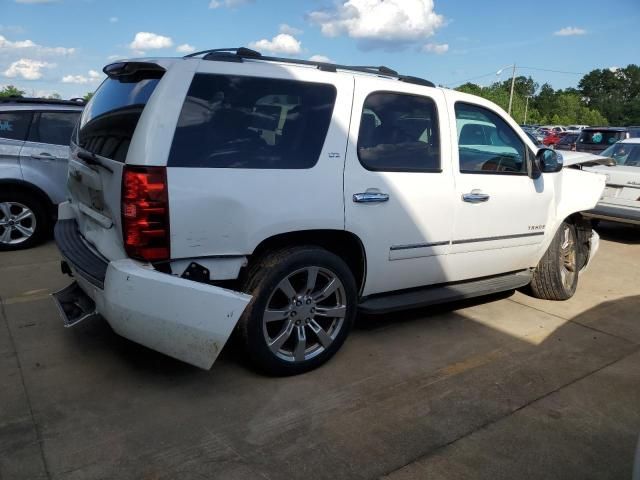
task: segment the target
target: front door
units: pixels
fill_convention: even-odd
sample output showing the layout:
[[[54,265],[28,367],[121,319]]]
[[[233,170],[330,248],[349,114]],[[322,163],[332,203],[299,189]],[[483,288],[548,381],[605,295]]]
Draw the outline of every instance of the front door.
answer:
[[[357,80],[344,176],[346,229],[356,234],[363,242],[366,254],[366,281],[361,294],[368,295],[426,285],[447,281],[445,259],[450,247],[453,210],[453,181],[450,162],[451,139],[447,128],[441,128],[442,115],[446,115],[446,105],[441,91],[419,87],[401,84],[402,91],[395,91],[388,81],[373,81],[367,78],[366,87]]]
[[[452,117],[456,119],[457,142],[458,160],[454,173],[456,187],[455,222],[452,239],[450,264],[452,275],[461,280],[498,274],[530,267],[543,240],[553,194],[553,183],[543,175],[534,180],[527,174],[527,157],[534,155],[523,139],[501,115],[486,106],[468,103],[456,102],[451,108]]]

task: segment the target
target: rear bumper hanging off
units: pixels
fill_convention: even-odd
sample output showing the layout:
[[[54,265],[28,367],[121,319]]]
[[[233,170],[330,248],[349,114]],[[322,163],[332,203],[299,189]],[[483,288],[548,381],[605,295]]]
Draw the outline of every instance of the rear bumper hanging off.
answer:
[[[62,245],[58,245],[76,280],[72,285],[53,295],[66,325],[70,326],[97,313],[103,316],[116,333],[152,349],[201,368],[210,369],[252,297],[245,294],[159,272],[151,267],[129,259],[108,262],[103,279],[90,274],[86,270],[93,260],[87,257],[81,259],[86,264],[78,265],[78,255],[67,255],[68,250]],[[84,246],[91,255],[98,258],[88,247]],[[74,235],[81,236],[76,228]],[[55,239],[59,243],[59,234]]]

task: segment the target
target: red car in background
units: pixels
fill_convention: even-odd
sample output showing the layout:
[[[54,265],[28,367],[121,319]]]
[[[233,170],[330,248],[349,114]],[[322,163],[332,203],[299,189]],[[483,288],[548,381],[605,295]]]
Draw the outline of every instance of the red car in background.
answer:
[[[569,136],[577,138],[577,134],[571,131],[567,131],[557,132],[552,131],[544,138],[542,143],[547,146],[555,146],[562,141],[565,143],[563,139]],[[567,143],[575,143],[575,139],[573,139],[572,142]]]

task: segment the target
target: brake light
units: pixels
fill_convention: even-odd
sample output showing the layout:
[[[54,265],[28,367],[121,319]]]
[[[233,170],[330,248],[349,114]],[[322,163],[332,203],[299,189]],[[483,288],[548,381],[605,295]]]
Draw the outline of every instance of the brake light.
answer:
[[[155,261],[166,260],[170,258],[170,248],[168,191],[165,167],[139,167],[125,166],[121,193],[123,241],[126,253],[130,257],[148,261]]]

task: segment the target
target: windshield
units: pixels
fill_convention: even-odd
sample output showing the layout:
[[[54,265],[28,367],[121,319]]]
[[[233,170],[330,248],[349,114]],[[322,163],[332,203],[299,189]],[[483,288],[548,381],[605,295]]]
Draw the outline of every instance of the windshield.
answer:
[[[129,146],[139,119],[146,104],[159,81],[158,79],[142,79],[136,82],[127,82],[109,78],[100,86],[83,111],[79,126],[77,140],[78,145],[91,152],[104,157],[121,162],[125,161]]]
[[[612,158],[615,160],[617,165],[632,166],[640,167],[640,144],[632,144],[619,142],[609,147],[599,155]]]

